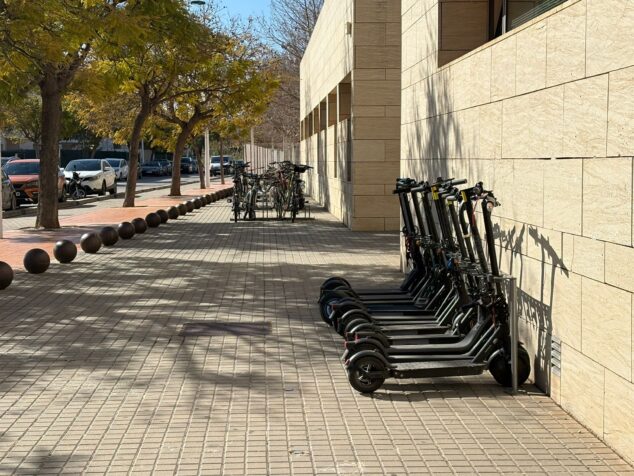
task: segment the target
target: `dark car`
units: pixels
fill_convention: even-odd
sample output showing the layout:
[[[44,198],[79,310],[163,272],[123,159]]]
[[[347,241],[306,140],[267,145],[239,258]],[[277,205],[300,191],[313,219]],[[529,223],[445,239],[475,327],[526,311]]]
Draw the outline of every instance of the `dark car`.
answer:
[[[171,175],[173,166],[172,167],[172,162],[168,160],[159,160],[156,162],[158,162],[163,166],[165,175]]]
[[[2,210],[13,210],[19,207],[16,192],[9,178],[4,171],[5,170],[0,170],[0,176],[2,199]]]
[[[159,176],[164,175],[164,166],[160,162],[156,161],[152,161],[144,164],[141,167],[142,173],[144,176],[153,175]]]
[[[212,156],[210,165],[211,171],[211,176],[215,176],[220,174],[220,156]],[[223,156],[223,166],[225,175],[230,173],[232,157],[228,156]]]
[[[198,167],[197,163],[195,159],[190,157],[184,157],[182,158],[181,159],[181,172],[184,173],[192,174],[194,173],[198,173]]]

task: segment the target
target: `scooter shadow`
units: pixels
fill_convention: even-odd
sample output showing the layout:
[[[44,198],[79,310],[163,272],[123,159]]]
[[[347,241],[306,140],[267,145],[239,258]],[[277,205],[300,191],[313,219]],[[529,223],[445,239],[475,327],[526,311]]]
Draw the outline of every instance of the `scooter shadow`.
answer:
[[[442,383],[433,382],[429,383],[416,383],[400,384],[396,383],[384,384],[379,391],[366,396],[374,399],[409,402],[439,399],[492,398],[496,399],[505,398],[512,398],[524,395],[545,395],[533,385],[524,385],[519,389],[518,394],[514,396],[510,394],[510,388],[503,387],[494,382],[489,383],[483,382],[469,382],[457,379],[444,379]]]

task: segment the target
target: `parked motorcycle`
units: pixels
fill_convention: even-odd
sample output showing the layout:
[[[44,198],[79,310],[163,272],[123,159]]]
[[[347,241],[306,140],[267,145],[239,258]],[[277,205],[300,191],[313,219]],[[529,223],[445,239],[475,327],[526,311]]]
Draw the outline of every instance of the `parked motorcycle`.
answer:
[[[85,198],[87,194],[85,188],[81,185],[81,180],[77,172],[73,172],[72,179],[67,180],[67,184],[68,196],[72,199],[77,200]]]

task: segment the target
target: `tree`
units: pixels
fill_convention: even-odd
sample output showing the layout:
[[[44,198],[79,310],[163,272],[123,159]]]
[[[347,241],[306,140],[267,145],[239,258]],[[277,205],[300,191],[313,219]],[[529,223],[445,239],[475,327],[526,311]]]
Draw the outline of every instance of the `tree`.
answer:
[[[181,195],[180,159],[187,144],[193,134],[202,132],[200,125],[207,127],[210,123],[215,132],[220,132],[226,118],[246,116],[252,117],[261,115],[269,101],[272,93],[278,85],[271,69],[266,66],[260,48],[250,35],[238,36],[220,32],[211,32],[208,36],[212,41],[198,43],[202,46],[197,55],[197,68],[179,76],[175,84],[173,97],[161,104],[156,110],[156,114],[162,121],[173,124],[177,128],[173,151],[174,155],[171,190],[170,194],[176,196]]]
[[[0,128],[6,138],[17,142],[27,140],[33,143],[37,158],[39,158],[42,131],[41,124],[41,99],[36,91],[29,91],[22,97],[13,99],[0,104]]]
[[[93,159],[104,136],[95,132],[82,124],[80,119],[72,110],[67,103],[63,110],[63,118],[61,132],[61,139],[76,141],[81,148],[81,152]]]
[[[278,52],[278,74],[280,78],[280,87],[265,114],[265,119],[257,131],[258,135],[268,139],[298,141],[300,116],[299,77],[301,60],[308,44],[323,4],[323,0],[271,0],[271,19],[262,23],[263,34]]]
[[[42,107],[41,98],[36,90],[28,91],[23,97],[0,104],[0,128],[6,138],[16,142],[26,140],[33,142],[37,159],[40,155],[42,130],[41,115]],[[60,131],[60,139],[67,140],[77,140],[82,146],[82,150],[86,150],[93,155],[101,141],[101,137],[80,124],[79,119],[65,106],[62,112]]]
[[[20,96],[32,87],[37,86],[41,100],[41,113],[40,192],[36,227],[59,228],[57,197],[58,149],[62,119],[62,100],[75,76],[85,64],[95,41],[111,36],[114,28],[122,26],[127,10],[145,2],[137,0],[0,0],[0,101]],[[120,31],[131,32],[130,24]]]
[[[175,100],[180,95],[194,91],[195,87],[175,90],[176,80],[196,70],[200,43],[206,43],[207,32],[188,10],[183,2],[176,0],[164,0],[160,2],[154,2],[154,6],[146,12],[153,19],[147,25],[141,39],[114,45],[107,54],[102,55],[85,71],[93,78],[100,78],[84,91],[84,124],[91,119],[87,116],[93,112],[105,119],[102,128],[108,127],[107,112],[113,100],[120,101],[123,97],[128,112],[125,116],[129,121],[122,127],[118,127],[115,134],[120,138],[123,134],[129,146],[129,174],[123,207],[133,207],[135,203],[136,183],[139,154],[139,145],[148,120],[161,103]]]

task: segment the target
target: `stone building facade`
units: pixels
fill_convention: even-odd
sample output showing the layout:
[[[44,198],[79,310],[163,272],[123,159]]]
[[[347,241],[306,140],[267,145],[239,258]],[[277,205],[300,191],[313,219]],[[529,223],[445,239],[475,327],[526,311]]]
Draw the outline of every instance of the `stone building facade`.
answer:
[[[309,191],[354,230],[393,230],[399,228],[398,204],[391,193],[395,177],[464,177],[494,190],[502,205],[494,211],[502,270],[519,278],[522,337],[533,357],[534,381],[560,405],[628,459],[634,461],[634,83],[634,1],[623,0],[327,0],[302,65],[302,158],[316,167],[309,177]]]
[[[315,169],[307,174],[308,192],[353,230],[398,230],[400,225],[398,202],[392,193],[400,168],[400,127],[401,19],[400,0],[326,0],[301,65],[301,158]]]
[[[402,83],[401,174],[416,177],[444,175],[480,180],[494,190],[502,205],[496,209],[497,234],[503,270],[517,276],[520,287],[522,337],[534,358],[534,381],[565,409],[632,462],[634,458],[634,247],[633,194],[634,114],[634,4],[631,0],[503,1],[402,0]]]

